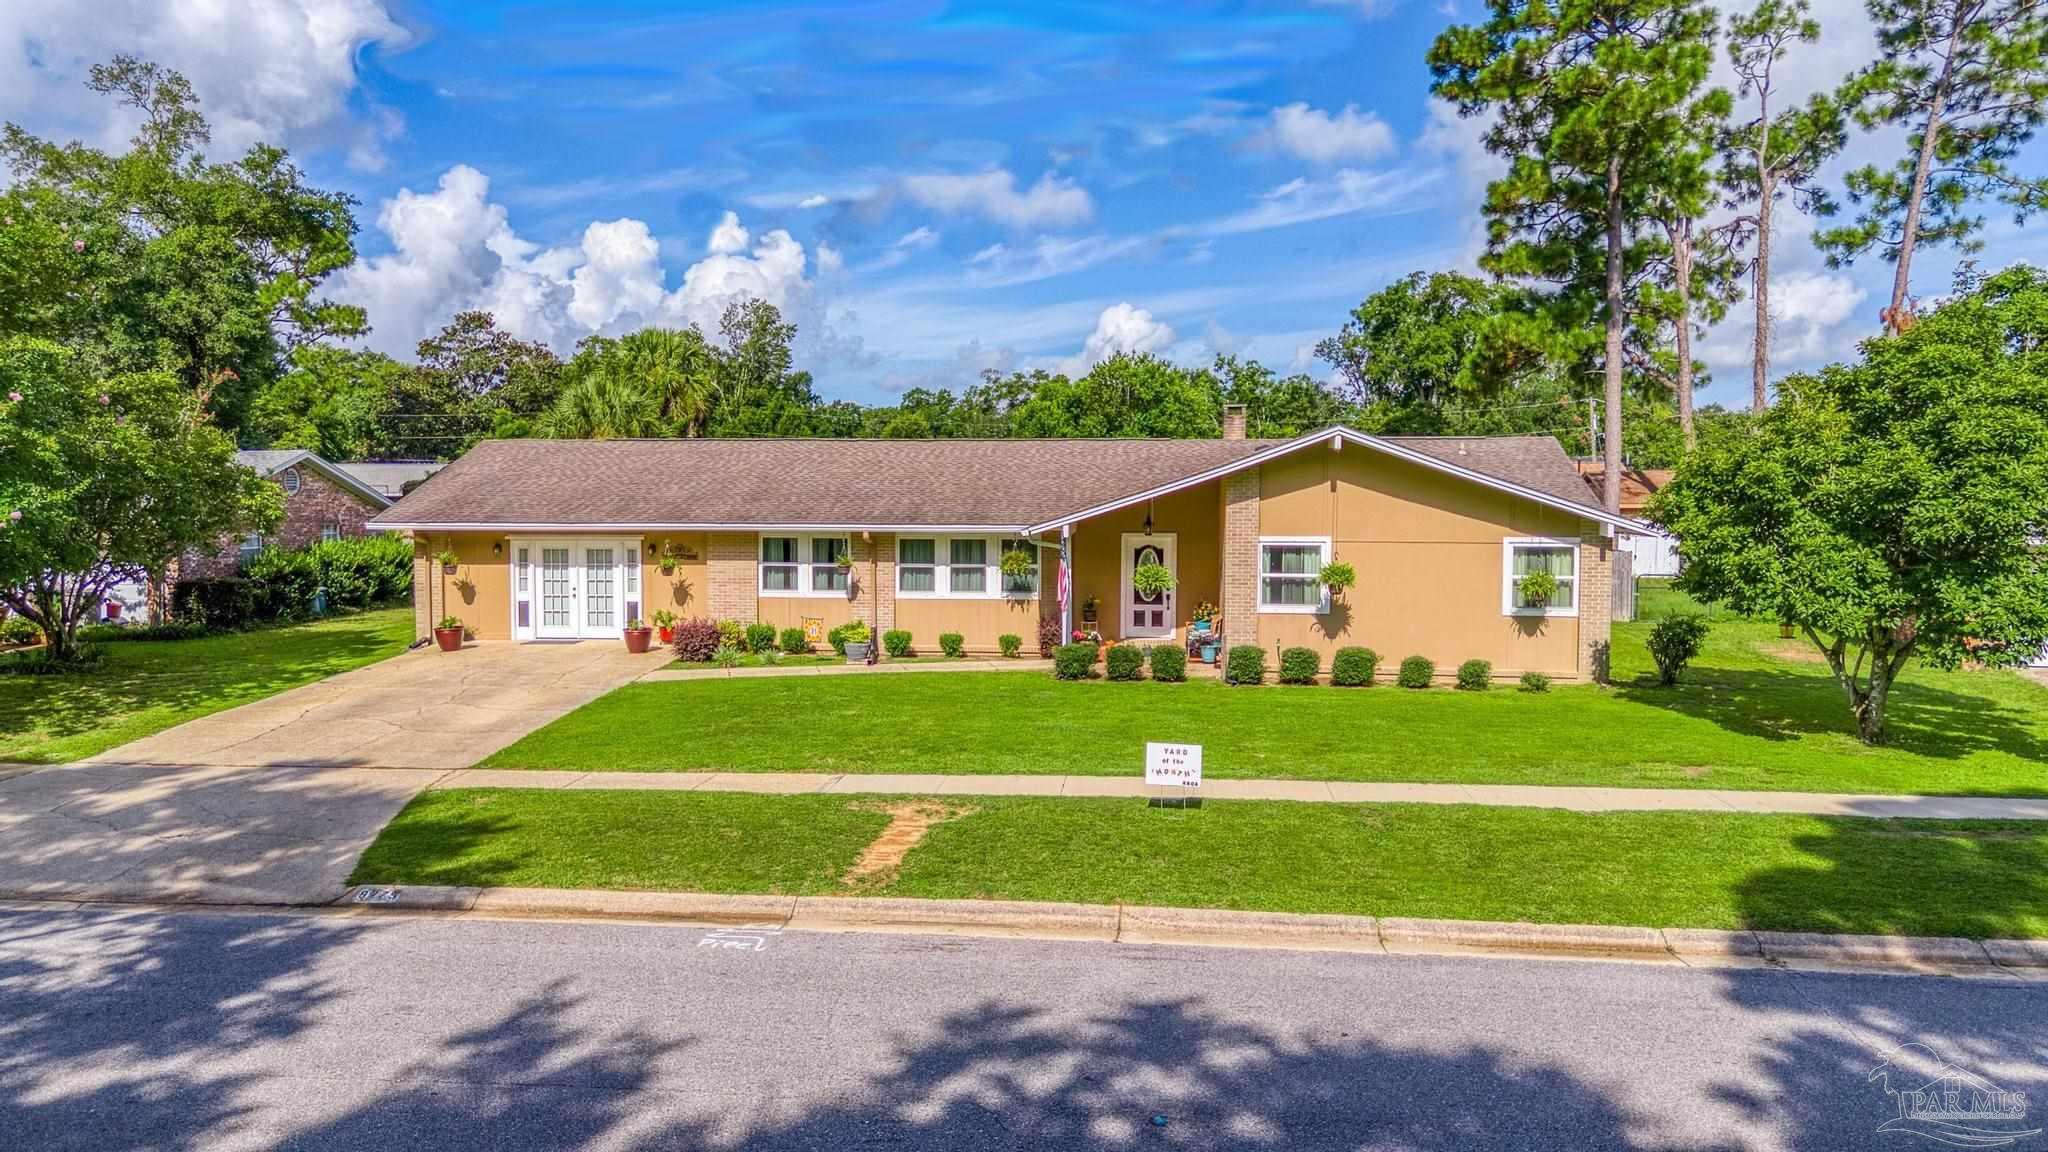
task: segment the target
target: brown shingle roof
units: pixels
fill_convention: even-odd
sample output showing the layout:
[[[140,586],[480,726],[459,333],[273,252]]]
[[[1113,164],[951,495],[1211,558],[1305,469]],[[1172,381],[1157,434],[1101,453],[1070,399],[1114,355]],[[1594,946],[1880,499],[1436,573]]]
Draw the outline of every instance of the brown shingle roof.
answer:
[[[1043,523],[1224,466],[1289,442],[1278,440],[680,440],[485,440],[371,523],[412,525],[754,525],[1015,527]],[[1452,438],[1398,437],[1390,443],[1593,510],[1587,489],[1555,440],[1548,437]]]

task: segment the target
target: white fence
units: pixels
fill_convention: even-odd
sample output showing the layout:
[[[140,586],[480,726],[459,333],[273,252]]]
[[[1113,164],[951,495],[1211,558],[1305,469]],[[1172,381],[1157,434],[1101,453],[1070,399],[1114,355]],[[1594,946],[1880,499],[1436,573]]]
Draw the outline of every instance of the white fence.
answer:
[[[1651,536],[1629,535],[1622,538],[1621,548],[1633,558],[1635,576],[1668,577],[1678,575],[1681,567],[1677,538],[1661,535]]]

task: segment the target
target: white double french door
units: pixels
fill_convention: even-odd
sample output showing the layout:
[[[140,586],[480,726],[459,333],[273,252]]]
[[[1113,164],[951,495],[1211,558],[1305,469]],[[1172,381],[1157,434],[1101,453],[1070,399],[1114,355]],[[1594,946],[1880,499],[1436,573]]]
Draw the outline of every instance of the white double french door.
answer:
[[[627,623],[641,615],[638,539],[513,539],[512,543],[514,635],[521,639],[617,638]]]

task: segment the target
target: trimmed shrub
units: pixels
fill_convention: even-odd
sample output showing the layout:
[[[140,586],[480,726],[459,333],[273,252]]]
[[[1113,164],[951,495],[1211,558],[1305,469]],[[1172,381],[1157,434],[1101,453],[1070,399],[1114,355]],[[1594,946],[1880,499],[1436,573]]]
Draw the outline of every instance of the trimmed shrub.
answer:
[[[1280,658],[1278,678],[1282,684],[1313,684],[1320,669],[1320,655],[1313,649],[1305,647],[1290,647],[1283,651]]]
[[[1479,659],[1472,659],[1460,664],[1456,674],[1456,685],[1458,689],[1469,691],[1484,691],[1491,687],[1492,666],[1490,662]]]
[[[1059,618],[1053,617],[1042,617],[1038,628],[1037,637],[1040,659],[1053,659],[1055,649],[1063,643]]]
[[[1006,633],[998,637],[999,650],[1005,658],[1016,658],[1021,654],[1022,637],[1015,634]]]
[[[412,589],[413,544],[396,534],[381,534],[339,539],[315,544],[307,549],[318,568],[320,586],[325,590],[329,604],[340,608],[361,608],[409,599]]]
[[[308,551],[265,548],[249,559],[241,574],[248,583],[250,618],[242,623],[272,620],[296,620],[311,614],[315,596],[321,586],[318,561]]]
[[[1245,685],[1255,685],[1263,682],[1265,668],[1264,649],[1256,645],[1243,645],[1230,648],[1225,660],[1225,681],[1230,684]]]
[[[1683,669],[1700,651],[1709,629],[1706,617],[1696,614],[1681,614],[1661,618],[1653,626],[1647,644],[1658,668],[1660,685],[1675,686]]]
[[[240,577],[179,581],[173,588],[173,618],[195,622],[210,630],[228,630],[244,627],[255,621],[255,592],[250,581]]]
[[[1084,642],[1062,645],[1054,651],[1054,673],[1056,678],[1062,680],[1082,680],[1092,677],[1096,651],[1096,645]]]
[[[958,633],[948,632],[941,633],[938,639],[941,650],[945,656],[955,658],[961,657],[964,653],[964,636]]]
[[[773,624],[761,623],[748,624],[745,630],[746,651],[757,654],[770,651],[776,646],[777,632]]]
[[[17,615],[12,615],[0,621],[0,644],[15,645],[25,645],[37,643],[41,640],[41,631],[32,621]]]
[[[1162,682],[1181,682],[1186,680],[1187,655],[1184,649],[1173,645],[1157,645],[1149,649],[1148,655],[1151,678]]]
[[[828,641],[838,655],[845,656],[848,643],[869,643],[872,639],[866,622],[855,620],[840,625],[828,632]]]
[[[726,646],[744,650],[747,638],[747,624],[735,619],[724,619],[716,622],[721,642]]]
[[[678,660],[694,662],[710,662],[723,643],[718,624],[704,617],[694,617],[678,621],[675,627],[675,639],[672,647]]]
[[[782,652],[793,655],[807,652],[810,646],[803,629],[798,627],[784,628],[779,635],[779,646]]]
[[[906,657],[911,654],[913,637],[910,631],[902,629],[892,629],[884,632],[882,638],[883,648],[888,656],[896,658]]]
[[[1108,650],[1106,661],[1107,678],[1113,681],[1134,681],[1139,679],[1144,661],[1143,649],[1133,644],[1121,643],[1113,646]]]
[[[1527,692],[1543,692],[1548,690],[1551,684],[1551,678],[1542,672],[1532,671],[1527,671],[1521,674],[1519,682],[1521,690]]]
[[[1408,657],[1402,661],[1397,676],[1397,682],[1401,687],[1418,689],[1427,688],[1432,684],[1436,666],[1430,659],[1418,655]]]
[[[1354,646],[1339,649],[1333,657],[1331,677],[1331,683],[1336,686],[1369,686],[1372,682],[1379,660],[1378,654],[1370,648]]]

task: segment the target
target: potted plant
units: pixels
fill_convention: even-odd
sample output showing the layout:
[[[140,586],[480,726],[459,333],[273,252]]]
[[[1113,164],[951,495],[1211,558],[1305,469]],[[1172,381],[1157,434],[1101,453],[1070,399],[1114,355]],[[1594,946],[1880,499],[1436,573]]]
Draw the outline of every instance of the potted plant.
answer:
[[[622,633],[629,653],[639,654],[648,652],[653,632],[642,620],[636,618],[628,621]]]
[[[845,627],[843,634],[845,644],[845,652],[848,663],[865,663],[869,655],[870,631],[865,622],[857,621]]]
[[[840,552],[835,559],[836,566],[843,572],[850,572],[854,565],[854,560],[849,552]]]
[[[1523,602],[1528,606],[1534,608],[1544,608],[1558,590],[1558,583],[1554,575],[1544,569],[1526,573],[1520,577],[1517,583],[1517,590]]]
[[[456,572],[459,561],[457,553],[451,548],[445,548],[436,556],[445,574],[452,574]]]
[[[671,576],[675,573],[680,557],[672,542],[664,541],[661,547],[658,560],[658,569],[665,576]],[[664,643],[668,642],[665,638]]]
[[[442,652],[453,652],[461,648],[465,635],[465,627],[461,619],[452,615],[441,617],[433,631],[435,642]]]
[[[677,618],[673,612],[667,609],[660,609],[653,614],[652,619],[659,633],[660,642],[665,645],[670,645],[674,643],[674,627]]]
[[[1082,621],[1087,624],[1094,624],[1098,618],[1099,599],[1095,596],[1091,595],[1083,599],[1082,606]]]
[[[1032,549],[1013,549],[1002,552],[998,568],[1005,579],[1006,590],[1010,583],[1027,577],[1033,570],[1035,559]]]
[[[1094,643],[1097,648],[1096,660],[1101,661],[1106,660],[1106,654],[1110,644],[1099,632],[1091,629],[1076,629],[1073,633],[1073,640],[1077,643]]]
[[[1348,563],[1334,561],[1323,566],[1319,571],[1318,581],[1334,595],[1340,595],[1357,581],[1354,566]]]
[[[1212,632],[1217,609],[1213,602],[1203,601],[1194,606],[1191,615],[1191,630],[1197,634],[1206,634]]]
[[[1149,599],[1161,596],[1175,588],[1176,580],[1172,570],[1160,563],[1142,563],[1134,568],[1130,577],[1132,590],[1139,595]]]

